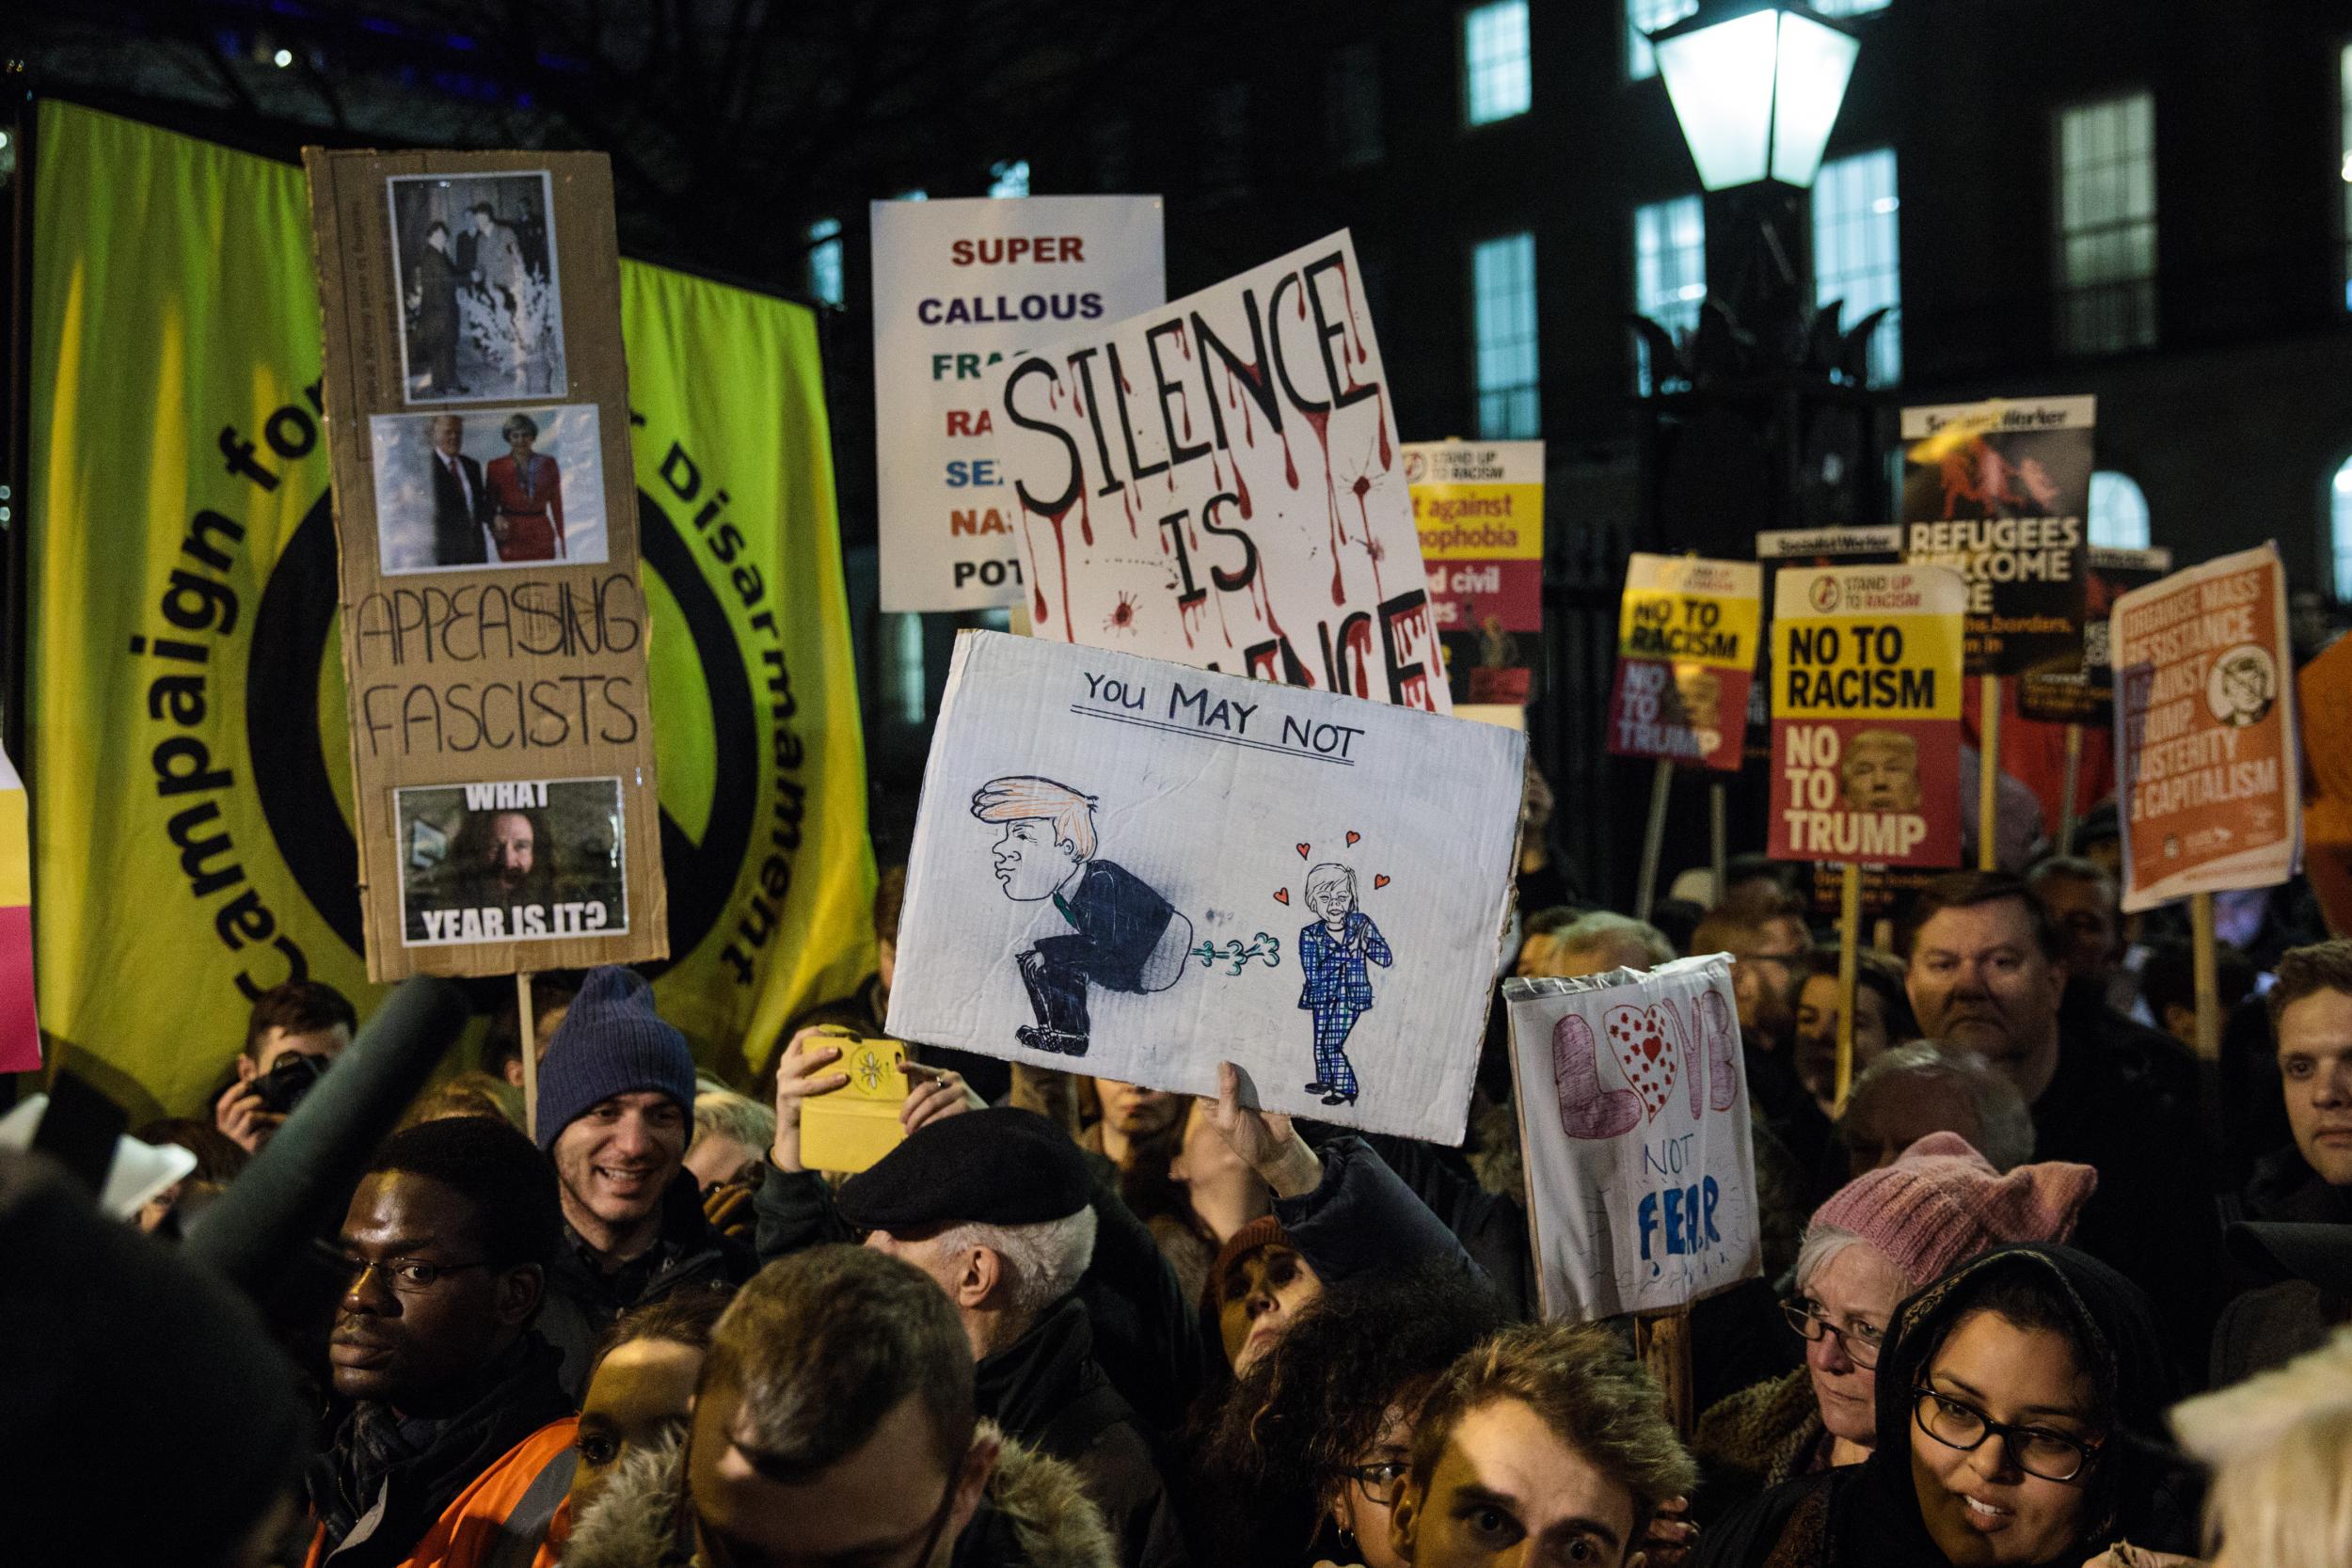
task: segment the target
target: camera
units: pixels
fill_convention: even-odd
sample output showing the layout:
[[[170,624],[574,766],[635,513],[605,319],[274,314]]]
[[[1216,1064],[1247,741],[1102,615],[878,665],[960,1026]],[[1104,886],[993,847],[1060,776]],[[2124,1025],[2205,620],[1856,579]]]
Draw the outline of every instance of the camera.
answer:
[[[254,1079],[249,1086],[269,1111],[281,1115],[290,1113],[330,1066],[329,1057],[308,1053],[291,1052],[280,1056],[268,1071]]]

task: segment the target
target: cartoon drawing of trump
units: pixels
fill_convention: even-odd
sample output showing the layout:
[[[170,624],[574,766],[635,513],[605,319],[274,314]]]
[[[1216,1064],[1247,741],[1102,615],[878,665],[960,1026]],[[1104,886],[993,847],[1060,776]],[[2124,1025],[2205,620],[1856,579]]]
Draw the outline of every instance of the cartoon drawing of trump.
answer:
[[[1019,1044],[1042,1052],[1082,1057],[1089,1047],[1089,986],[1136,994],[1168,990],[1182,975],[1192,937],[1192,924],[1156,891],[1119,864],[1098,858],[1093,798],[1048,778],[1008,775],[984,784],[972,797],[972,815],[1004,829],[992,848],[994,873],[1008,898],[1025,903],[1050,899],[1072,930],[1038,939],[1016,959],[1038,1022],[1015,1030]]]
[[[1391,949],[1369,916],[1358,910],[1356,877],[1351,867],[1333,862],[1311,866],[1305,879],[1304,901],[1319,919],[1301,929],[1298,951],[1305,977],[1298,1006],[1312,1015],[1315,1078],[1304,1087],[1309,1094],[1321,1094],[1326,1105],[1353,1104],[1359,1086],[1343,1047],[1359,1018],[1375,1005],[1367,964],[1391,965]]]

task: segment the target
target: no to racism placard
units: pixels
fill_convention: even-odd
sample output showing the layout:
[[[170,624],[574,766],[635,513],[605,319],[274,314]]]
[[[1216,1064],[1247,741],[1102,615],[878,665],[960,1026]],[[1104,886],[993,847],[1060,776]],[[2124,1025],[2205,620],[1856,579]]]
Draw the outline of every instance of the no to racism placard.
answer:
[[[1350,237],[1343,231],[1161,309],[1024,354],[1003,366],[995,396],[999,453],[1020,512],[1015,527],[1029,588],[1033,635],[1444,713],[1452,711],[1385,379]]]
[[[1422,553],[1428,569],[1430,605],[1443,654],[1454,704],[1524,705],[1529,697],[1535,637],[1542,627],[1544,450],[1542,441],[1449,442],[1406,444],[1401,450]]]
[[[2192,893],[2271,886],[2293,876],[2299,859],[2300,782],[2295,749],[2294,688],[2283,573],[2274,543],[2185,570],[2120,598],[2111,613],[2110,640],[2116,673],[2115,729],[2123,833],[2126,912],[2147,909]]]
[[[1782,568],[1775,583],[1770,855],[1774,859],[1847,861],[1908,866],[1954,867],[1961,853],[1959,779],[1963,583],[1957,573],[1936,566]]]
[[[1610,754],[1654,757],[1737,771],[1740,762],[1761,612],[1761,568],[1754,563],[1635,553],[1630,559],[1621,608],[1618,655],[1608,723]]]
[[[1007,356],[1092,325],[1106,325],[1165,303],[1162,202],[1158,197],[1086,197],[876,201],[871,206],[878,515],[882,608],[889,611],[962,610],[1018,603],[1025,587],[1011,493],[997,453],[1001,418],[990,396]]]
[[[2070,673],[2081,669],[2083,624],[2087,613],[2087,524],[2095,400],[2088,396],[1905,408],[1900,431],[1907,445],[1902,506],[1906,561],[1951,567],[1963,575],[1967,588],[1967,674]]]
[[[1581,1321],[1678,1307],[1761,1272],[1750,1121],[1729,965],[1724,954],[1683,958],[1641,974],[1625,969],[1581,979],[1507,980],[1515,1095],[1526,1160],[1541,1308],[1546,1319]]]
[[[1243,1069],[1248,1095],[1263,1108],[1454,1145],[1462,1137],[1505,915],[1526,738],[1505,728],[1032,638],[967,632],[959,639],[929,760],[912,851],[887,1024],[891,1036],[1192,1095],[1214,1094],[1220,1059]]]
[[[2083,669],[2077,673],[2027,674],[2019,683],[2019,708],[2024,717],[2041,721],[2080,724],[2104,730],[2111,726],[2113,715],[2113,675],[2109,637],[2109,614],[2121,594],[2161,579],[2172,568],[2169,549],[2126,549],[2094,546],[2089,550],[2088,616],[2084,624]]]
[[[324,409],[331,427],[353,435],[330,446],[359,874],[369,978],[491,974],[667,958],[669,949],[634,472],[609,162],[596,153],[330,152],[310,148],[305,156],[325,331]],[[405,800],[463,786],[503,792],[508,805],[442,847],[472,860],[445,873],[486,896],[428,938],[405,892],[421,850]],[[597,874],[626,883],[626,922],[554,917],[528,879],[600,853],[611,857]],[[610,835],[568,840],[543,806],[519,803],[549,781],[588,778],[610,784]],[[230,558],[208,546],[207,562],[225,570]]]

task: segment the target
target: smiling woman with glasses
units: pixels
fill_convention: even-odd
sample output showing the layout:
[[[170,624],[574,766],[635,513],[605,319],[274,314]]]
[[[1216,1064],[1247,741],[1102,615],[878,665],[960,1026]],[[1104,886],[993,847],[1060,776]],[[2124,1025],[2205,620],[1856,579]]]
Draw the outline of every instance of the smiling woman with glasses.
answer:
[[[1876,1443],[1864,1464],[1800,1478],[1762,1495],[1702,1538],[1701,1568],[1741,1568],[1769,1561],[1868,1563],[1877,1568],[1953,1568],[2086,1563],[2121,1539],[2155,1551],[2186,1552],[2196,1544],[2195,1487],[2161,1436],[2169,1371],[2146,1296],[2106,1265],[2062,1245],[2018,1245],[1965,1261],[1900,1305],[1876,1362]]]

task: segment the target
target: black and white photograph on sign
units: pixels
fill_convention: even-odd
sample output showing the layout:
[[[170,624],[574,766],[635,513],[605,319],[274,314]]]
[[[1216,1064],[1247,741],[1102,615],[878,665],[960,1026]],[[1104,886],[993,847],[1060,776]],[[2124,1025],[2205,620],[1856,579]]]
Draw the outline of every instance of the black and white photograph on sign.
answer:
[[[499,400],[568,394],[549,176],[544,171],[491,174],[404,176],[388,179],[405,401],[411,404]]]
[[[628,927],[625,827],[621,780],[609,777],[409,787],[394,790],[404,944],[438,945],[625,934]]]
[[[370,422],[380,570],[387,575],[550,563],[602,563],[608,559],[598,411],[593,404],[514,410],[374,416]]]

